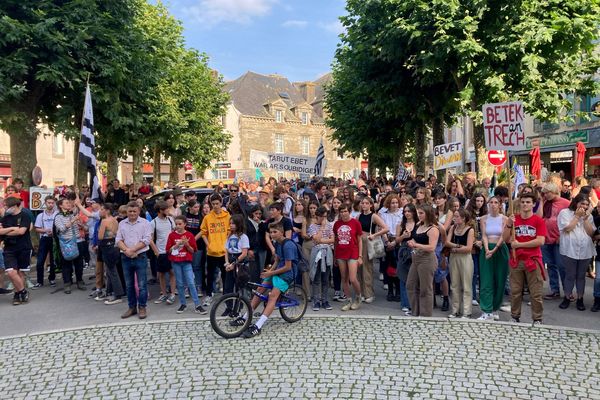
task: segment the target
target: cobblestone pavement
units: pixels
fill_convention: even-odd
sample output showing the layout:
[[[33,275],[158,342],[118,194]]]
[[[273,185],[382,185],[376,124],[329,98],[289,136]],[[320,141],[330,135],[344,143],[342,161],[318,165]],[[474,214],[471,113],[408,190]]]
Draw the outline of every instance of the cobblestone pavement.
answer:
[[[228,399],[271,398],[315,399],[362,398],[445,398],[600,399],[600,334],[566,329],[484,322],[383,318],[306,318],[291,326],[278,317],[269,321],[261,335],[253,339],[226,340],[214,335],[206,319],[169,322],[150,322],[109,326],[0,339],[0,366],[5,376],[0,381],[0,397],[14,399],[122,399],[129,398],[160,399]]]

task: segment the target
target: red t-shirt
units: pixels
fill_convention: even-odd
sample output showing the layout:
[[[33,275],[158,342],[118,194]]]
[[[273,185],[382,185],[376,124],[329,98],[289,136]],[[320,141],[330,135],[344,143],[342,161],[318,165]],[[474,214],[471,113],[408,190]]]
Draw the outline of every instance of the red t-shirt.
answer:
[[[23,203],[23,207],[25,208],[29,208],[30,192],[24,189],[22,189],[22,190],[18,192]]]
[[[186,231],[182,234],[177,233],[176,231],[172,231],[169,235],[167,241],[166,248],[169,260],[173,262],[184,262],[188,261],[191,262],[193,258],[193,254],[197,249],[196,241],[194,235],[188,231]],[[177,249],[170,249],[176,244],[176,240],[182,239],[184,237],[188,237],[188,243],[193,250],[193,252],[188,251],[185,246]]]
[[[359,253],[359,242],[361,239],[362,231],[361,224],[355,219],[353,218],[348,221],[343,221],[340,219],[335,222],[333,229],[335,236],[335,258],[344,260],[353,259],[358,259]]]
[[[524,220],[518,213],[515,217],[515,237],[516,241],[523,243],[534,240],[539,236],[547,236],[546,222],[541,217],[535,214]],[[516,249],[517,257],[519,259],[525,259],[535,257],[542,257],[541,247],[535,247],[533,248],[522,248]]]

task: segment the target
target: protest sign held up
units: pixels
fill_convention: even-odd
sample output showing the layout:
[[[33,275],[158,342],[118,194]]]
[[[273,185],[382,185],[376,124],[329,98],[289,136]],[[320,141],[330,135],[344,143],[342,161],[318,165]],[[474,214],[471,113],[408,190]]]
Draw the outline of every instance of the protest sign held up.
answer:
[[[526,149],[524,126],[524,108],[522,102],[508,102],[502,103],[487,104],[483,106],[483,118],[485,145],[487,150],[508,150],[513,151]]]
[[[453,142],[448,144],[439,145],[434,147],[434,170],[438,170],[443,169],[460,166],[462,165],[462,158],[463,153],[462,142]]]

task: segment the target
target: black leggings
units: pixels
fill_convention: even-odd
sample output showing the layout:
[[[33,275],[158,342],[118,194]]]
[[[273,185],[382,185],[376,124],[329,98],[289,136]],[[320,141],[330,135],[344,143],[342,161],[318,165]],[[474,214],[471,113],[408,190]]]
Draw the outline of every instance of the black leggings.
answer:
[[[214,275],[217,268],[221,271],[221,278],[223,289],[223,294],[232,293],[234,289],[235,282],[234,275],[233,271],[229,272],[225,271],[225,256],[220,257],[208,256],[207,254],[207,285],[206,292],[207,296],[212,296],[213,294]]]

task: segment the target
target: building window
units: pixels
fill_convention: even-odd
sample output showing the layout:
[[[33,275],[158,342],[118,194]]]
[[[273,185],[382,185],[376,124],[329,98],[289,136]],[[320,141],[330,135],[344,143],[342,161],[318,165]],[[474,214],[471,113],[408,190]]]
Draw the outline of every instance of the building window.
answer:
[[[223,180],[228,179],[228,170],[217,170],[217,179]]]
[[[58,135],[54,135],[52,138],[53,148],[53,155],[56,156],[64,156],[64,139],[63,137]]]
[[[284,153],[285,149],[284,148],[284,136],[281,134],[276,134],[275,137],[275,152],[278,153]]]
[[[301,147],[302,151],[302,155],[309,155],[310,153],[310,138],[307,136],[303,136],[302,139],[302,143]]]
[[[309,116],[308,112],[302,112],[301,115],[302,124],[304,125],[308,125],[309,121]]]
[[[283,121],[283,112],[280,110],[275,110],[275,121],[278,123],[282,123]]]

